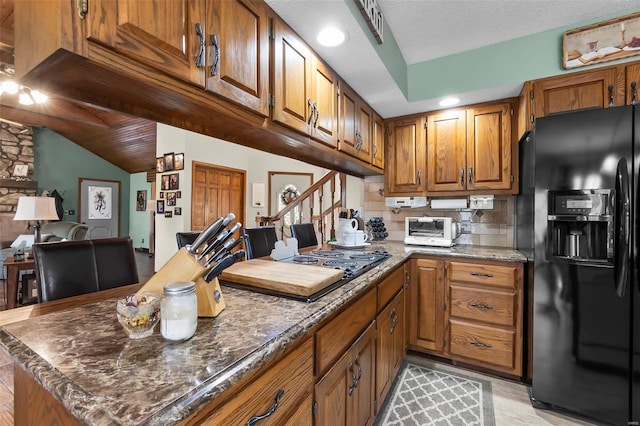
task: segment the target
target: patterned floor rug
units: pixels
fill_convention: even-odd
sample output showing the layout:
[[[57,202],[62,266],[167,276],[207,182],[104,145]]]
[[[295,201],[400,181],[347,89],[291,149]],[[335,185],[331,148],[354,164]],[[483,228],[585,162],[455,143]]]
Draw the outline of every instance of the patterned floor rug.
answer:
[[[377,419],[376,424],[380,426],[409,426],[444,425],[463,426],[473,425],[484,426],[495,426],[495,420],[490,382],[465,376],[461,374],[442,371],[433,366],[426,367],[406,358],[402,366]]]

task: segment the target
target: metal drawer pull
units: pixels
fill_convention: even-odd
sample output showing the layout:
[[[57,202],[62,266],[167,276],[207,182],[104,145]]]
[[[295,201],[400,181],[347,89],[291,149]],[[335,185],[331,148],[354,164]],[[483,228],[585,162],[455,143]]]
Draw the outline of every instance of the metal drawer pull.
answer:
[[[393,334],[397,325],[398,319],[395,309],[393,309],[391,313],[392,326],[391,326],[390,330],[390,334]]]
[[[491,278],[495,276],[492,274],[480,273],[476,272],[472,272],[469,274],[473,276],[484,277]]]
[[[201,24],[196,22],[195,27],[196,35],[200,38],[199,49],[198,53],[195,58],[195,65],[198,67],[204,67],[204,56],[205,44],[205,40]]]
[[[355,384],[356,389],[362,376],[362,369],[360,365],[358,356],[356,356],[355,361],[355,363],[358,369],[358,376]]]
[[[493,306],[488,304],[486,305],[480,304],[473,302],[471,302],[467,305],[474,308],[483,309],[489,309],[489,310],[493,309]]]
[[[492,345],[488,343],[484,344],[479,342],[473,341],[475,340],[471,340],[470,339],[469,344],[474,346],[481,347],[492,348]]]
[[[473,167],[469,167],[468,171],[469,177],[469,184],[472,184],[473,182]]]
[[[349,366],[349,371],[351,374],[352,381],[352,385],[349,387],[348,392],[349,395],[352,395],[353,391],[357,386],[358,379],[356,378],[355,373],[353,367],[353,363],[350,363]]]
[[[213,53],[212,64],[210,72],[211,76],[215,76],[217,73],[218,66],[220,58],[220,51],[217,36],[213,34],[209,36],[213,47]]]
[[[284,389],[279,389],[276,394],[275,398],[274,403],[270,409],[265,413],[261,415],[257,415],[253,417],[247,421],[246,426],[252,426],[258,423],[258,422],[267,418],[274,414],[277,409],[279,405],[280,400],[284,394]]]
[[[308,105],[309,115],[307,120],[307,124],[310,125],[314,114],[314,110],[312,105],[312,101],[309,97],[307,101]]]
[[[465,170],[466,169],[462,168],[460,170],[460,185],[463,186],[464,186],[464,182]]]

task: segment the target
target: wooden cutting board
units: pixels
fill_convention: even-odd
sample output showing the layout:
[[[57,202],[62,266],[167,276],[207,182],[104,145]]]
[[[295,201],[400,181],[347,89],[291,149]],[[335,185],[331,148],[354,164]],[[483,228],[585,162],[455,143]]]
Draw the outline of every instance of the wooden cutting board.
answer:
[[[253,259],[237,263],[224,270],[219,279],[226,281],[299,296],[309,296],[341,279],[343,275],[343,270],[311,265],[304,265],[261,259]]]

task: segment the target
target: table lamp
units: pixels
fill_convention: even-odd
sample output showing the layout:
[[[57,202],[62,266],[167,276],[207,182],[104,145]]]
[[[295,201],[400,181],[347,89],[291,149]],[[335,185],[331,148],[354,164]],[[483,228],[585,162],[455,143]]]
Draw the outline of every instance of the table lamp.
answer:
[[[55,198],[51,197],[43,197],[35,196],[31,197],[25,196],[19,198],[14,220],[36,221],[33,226],[35,233],[34,243],[41,243],[40,224],[40,220],[58,220],[59,218],[56,209]]]

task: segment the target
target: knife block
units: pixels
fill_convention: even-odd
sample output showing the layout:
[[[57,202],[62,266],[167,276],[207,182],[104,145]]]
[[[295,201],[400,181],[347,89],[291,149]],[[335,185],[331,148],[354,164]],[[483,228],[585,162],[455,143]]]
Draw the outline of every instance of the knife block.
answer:
[[[196,286],[196,291],[199,317],[216,317],[226,306],[217,277],[210,282],[204,281],[204,276],[208,270],[198,263],[195,255],[189,252],[183,247],[157,272],[139,289],[136,295],[146,291],[158,293],[162,296],[164,286],[169,283],[174,282],[193,281]]]

